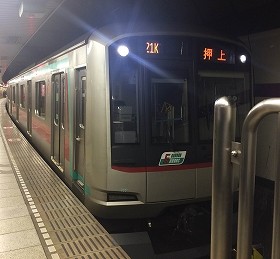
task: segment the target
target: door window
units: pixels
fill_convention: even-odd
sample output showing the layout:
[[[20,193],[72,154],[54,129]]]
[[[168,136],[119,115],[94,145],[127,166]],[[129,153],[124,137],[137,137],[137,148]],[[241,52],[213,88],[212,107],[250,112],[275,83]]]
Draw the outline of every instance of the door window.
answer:
[[[78,89],[77,90],[77,116],[76,120],[77,126],[84,129],[85,127],[85,114],[86,96],[86,76],[82,76],[79,81],[80,85]]]
[[[54,121],[56,125],[59,125],[60,113],[60,75],[55,75],[54,80]]]
[[[45,81],[38,81],[40,82],[36,82],[35,93],[36,94],[35,99],[35,114],[41,117],[45,118],[46,114],[45,115],[46,109],[46,85]]]

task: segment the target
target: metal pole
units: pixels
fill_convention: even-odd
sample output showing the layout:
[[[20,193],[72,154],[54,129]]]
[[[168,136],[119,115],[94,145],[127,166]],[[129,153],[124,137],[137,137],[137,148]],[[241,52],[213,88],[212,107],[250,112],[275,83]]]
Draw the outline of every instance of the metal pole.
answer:
[[[237,255],[237,259],[251,259],[252,243],[253,217],[254,190],[255,184],[255,173],[256,151],[256,144],[257,128],[262,118],[269,114],[280,112],[280,98],[272,98],[274,99],[269,99],[262,102],[253,107],[246,118],[243,125],[241,142],[242,144],[242,156],[239,191],[239,200],[238,223]]]
[[[235,135],[236,107],[234,102],[230,98],[222,97],[215,102],[214,117],[213,146],[213,158],[212,181],[212,197],[211,240],[211,259],[220,259],[231,258],[232,238],[232,221],[233,179],[231,157],[231,145],[234,140]]]
[[[274,199],[274,207],[273,224],[272,253],[271,258],[274,259],[279,259],[280,257],[280,216],[279,218],[280,212],[280,172],[279,174],[280,166],[280,162],[279,158],[280,152],[280,134],[279,136],[280,130],[280,114],[278,114],[278,123],[276,141],[277,141],[276,146],[276,154],[275,158],[276,162],[275,173],[275,178]]]

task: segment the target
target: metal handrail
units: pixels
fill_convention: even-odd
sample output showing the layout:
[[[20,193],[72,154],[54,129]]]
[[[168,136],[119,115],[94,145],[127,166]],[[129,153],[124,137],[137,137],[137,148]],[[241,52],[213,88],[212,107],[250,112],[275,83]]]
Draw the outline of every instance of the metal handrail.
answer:
[[[233,179],[231,159],[231,145],[235,135],[236,109],[236,105],[229,97],[222,97],[215,102],[214,116],[213,151],[212,187],[212,203],[211,232],[211,259],[221,259],[230,258],[232,242],[232,236],[231,232],[232,226],[232,206],[233,194],[232,185]]]
[[[228,105],[224,106],[232,112],[232,108],[229,99],[224,97],[215,102],[214,121],[214,128],[213,139],[214,143],[213,152],[213,173],[212,177],[213,181],[212,188],[212,220],[211,243],[211,259],[221,259],[230,258],[232,237],[229,222],[224,223],[223,213],[227,216],[231,212],[232,197],[227,187],[223,186],[231,181],[233,175],[229,172],[231,165],[229,158],[231,151],[228,144],[232,137],[233,130],[228,128],[235,123],[230,111],[225,113],[223,103]],[[241,140],[242,145],[241,152],[239,194],[238,223],[237,248],[237,259],[250,259],[252,250],[253,211],[255,180],[257,130],[261,120],[267,115],[280,112],[280,98],[272,98],[259,103],[250,110],[243,124]],[[280,212],[280,177],[279,173],[280,165],[279,161],[276,166],[277,176],[275,183],[274,206],[274,220],[272,248],[272,259],[280,258],[280,234],[279,232],[280,220],[279,216]],[[215,119],[215,115],[222,113],[222,119]],[[217,167],[218,162],[223,164],[224,170]],[[222,129],[229,131],[222,134],[216,134]],[[280,155],[280,145],[278,144],[277,150]],[[222,196],[226,201],[221,201]],[[223,161],[219,160],[219,155]],[[279,121],[278,125],[280,125],[280,114]],[[217,140],[220,136],[222,138]],[[280,126],[278,128],[280,132]]]
[[[255,183],[256,152],[257,140],[257,131],[260,121],[266,116],[273,113],[280,113],[280,98],[272,98],[261,102],[252,108],[248,114],[243,124],[241,141],[242,145],[242,157],[240,174],[239,197],[238,222],[237,249],[237,259],[247,259],[251,258],[252,244],[253,216],[254,191]],[[274,218],[279,217],[279,215],[274,215]],[[280,257],[276,256],[275,259]]]

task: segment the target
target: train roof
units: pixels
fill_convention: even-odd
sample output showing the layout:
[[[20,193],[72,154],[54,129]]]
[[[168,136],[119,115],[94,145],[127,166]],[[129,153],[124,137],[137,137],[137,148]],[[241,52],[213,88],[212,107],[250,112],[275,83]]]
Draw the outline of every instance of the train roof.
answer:
[[[98,29],[94,29],[81,36],[67,45],[53,53],[49,56],[44,59],[40,62],[47,60],[50,58],[63,53],[69,51],[74,48],[85,44],[90,40],[95,40],[105,45],[109,45],[113,42],[117,40],[128,36],[139,35],[184,35],[196,37],[207,37],[215,39],[220,40],[231,42],[235,44],[239,44],[244,47],[243,43],[238,39],[210,30],[204,27],[200,27],[186,24],[178,24],[148,23],[138,23],[133,25],[127,24],[113,24],[102,27]]]
[[[208,37],[214,39],[226,41],[244,46],[240,40],[212,31],[206,28],[191,25],[183,24],[159,24],[138,23],[133,25],[125,24],[114,24],[105,26],[98,29],[94,29],[82,35],[75,40],[66,45],[40,61],[31,65],[20,72],[19,75],[23,73],[40,64],[45,63],[54,58],[62,55],[70,51],[87,44],[89,40],[94,40],[99,42],[105,45],[109,45],[113,42],[119,39],[129,36],[138,35],[136,36],[149,35],[183,35],[195,37]]]
[[[133,25],[127,24],[114,24],[103,27],[97,30],[93,30],[90,34],[90,39],[96,40],[105,45],[107,45],[116,40],[124,37],[136,35],[184,35],[196,37],[207,37],[220,40],[228,41],[237,44],[243,44],[240,40],[227,35],[222,34],[211,30],[204,27],[195,26],[187,24],[167,23],[169,24],[157,23],[138,23]]]

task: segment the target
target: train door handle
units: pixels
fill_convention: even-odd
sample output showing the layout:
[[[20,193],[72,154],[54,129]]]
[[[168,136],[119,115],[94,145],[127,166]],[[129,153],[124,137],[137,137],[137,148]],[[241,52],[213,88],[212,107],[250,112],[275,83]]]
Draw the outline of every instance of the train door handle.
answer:
[[[78,135],[78,137],[76,137],[76,141],[81,141],[81,139]]]

